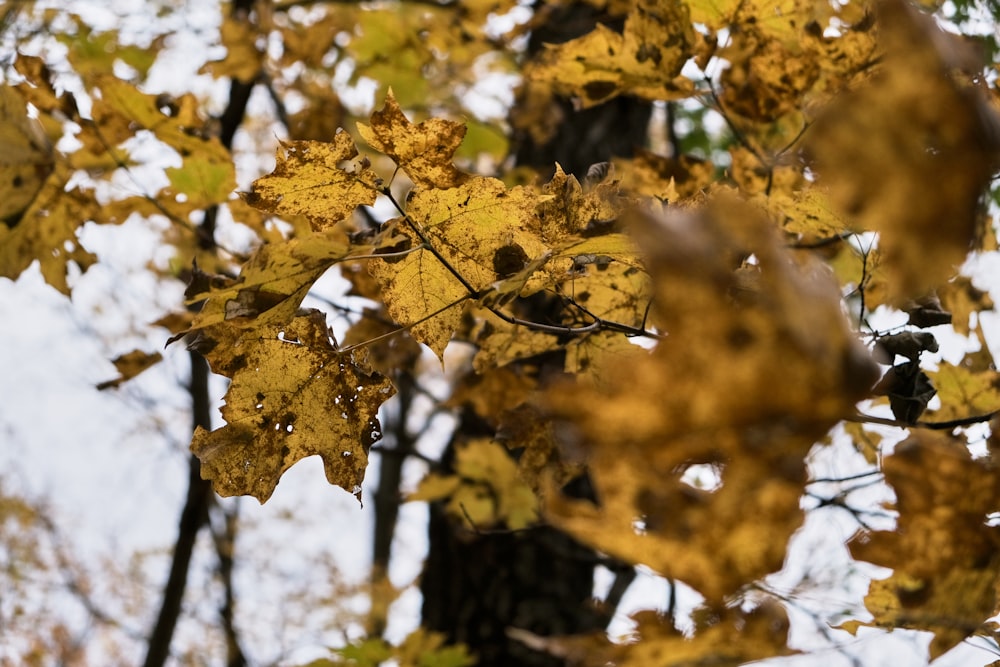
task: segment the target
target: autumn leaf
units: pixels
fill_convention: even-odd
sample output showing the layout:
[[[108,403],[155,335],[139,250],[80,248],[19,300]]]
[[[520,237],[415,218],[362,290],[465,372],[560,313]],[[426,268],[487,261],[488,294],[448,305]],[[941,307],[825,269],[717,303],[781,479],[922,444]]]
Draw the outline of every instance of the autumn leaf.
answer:
[[[926,372],[937,391],[937,395],[941,402],[941,407],[925,416],[926,421],[947,421],[991,414],[1000,410],[1000,373],[993,369],[974,370],[944,363],[935,371]]]
[[[405,117],[390,89],[383,108],[372,113],[369,125],[357,123],[358,131],[369,145],[392,158],[407,174],[416,185],[421,187],[446,189],[458,186],[467,181],[470,175],[460,172],[452,163],[453,156],[461,143],[466,131],[464,124],[433,117],[415,125]]]
[[[214,371],[232,378],[221,413],[228,424],[212,432],[199,428],[195,433],[190,448],[202,463],[202,477],[212,480],[214,490],[222,496],[251,495],[263,503],[271,496],[282,474],[300,459],[313,455],[321,455],[328,480],[360,498],[370,445],[381,437],[377,413],[379,406],[395,393],[388,379],[361,366],[353,354],[340,354],[320,311],[308,311],[285,323],[260,322],[254,329],[240,330],[220,325],[220,330],[211,332],[223,342],[205,354]]]
[[[537,499],[533,491],[520,477],[517,465],[501,444],[480,438],[457,449],[454,475],[432,474],[426,477],[409,499],[431,501],[446,500],[446,509],[451,516],[464,521],[471,530],[487,529],[501,522],[514,531],[522,529],[537,521]]]
[[[854,406],[875,379],[873,365],[845,326],[835,286],[790,258],[762,213],[722,190],[697,209],[673,209],[634,220],[638,245],[644,250],[653,281],[652,323],[667,335],[652,352],[638,351],[612,368],[602,385],[557,385],[546,400],[557,419],[572,419],[580,435],[565,446],[585,448],[601,505],[565,498],[549,488],[545,510],[550,520],[584,542],[631,563],[640,563],[694,586],[713,605],[742,586],[782,566],[788,539],[801,523],[799,503],[805,477],[803,459],[810,446]],[[695,488],[683,481],[683,472],[693,464],[716,466],[723,484],[714,492]],[[758,262],[755,281],[748,285],[740,279],[741,259],[752,255]]]
[[[16,223],[19,215],[28,207],[42,186],[52,167],[52,156],[48,142],[38,123],[28,117],[25,101],[13,88],[2,86],[0,92],[0,161],[3,168],[0,184],[0,220]]]
[[[277,151],[277,163],[273,172],[254,181],[246,199],[249,204],[264,211],[281,215],[305,215],[317,232],[328,229],[351,214],[360,205],[374,204],[382,182],[363,159],[357,160],[358,152],[349,134],[340,130],[332,142],[302,141],[281,142]]]
[[[1000,504],[995,468],[988,459],[972,459],[962,443],[946,435],[917,430],[882,462],[886,480],[894,488],[899,516],[897,530],[859,533],[850,545],[854,558],[893,568],[891,578],[873,581],[864,603],[875,619],[869,625],[881,627],[906,627],[934,632],[930,651],[932,660],[970,636],[996,611],[997,601],[1000,534],[995,526],[987,525],[987,516],[996,512]],[[855,629],[859,623],[854,622],[846,629]]]
[[[519,187],[509,191],[503,183],[495,179],[475,178],[461,186],[445,190],[416,190],[407,202],[406,217],[396,222],[399,232],[410,238],[409,247],[416,249],[401,258],[371,260],[370,271],[382,288],[389,313],[396,322],[409,327],[415,339],[426,344],[440,356],[461,321],[461,308],[457,307],[466,297],[474,297],[497,281],[510,268],[503,258],[517,256],[527,262],[545,255],[549,251],[537,233],[532,231],[536,216],[537,196],[526,188]],[[523,264],[515,267],[513,273],[523,268]]]
[[[171,338],[168,344],[186,335],[191,336],[188,345],[203,351],[213,349],[217,343],[206,330],[224,323],[231,328],[252,328],[257,326],[257,318],[266,314],[268,321],[278,323],[291,321],[303,300],[315,282],[332,266],[360,249],[350,245],[341,230],[309,234],[304,237],[260,246],[244,265],[237,279],[208,275],[196,267],[186,295],[191,303],[206,301],[187,329]]]
[[[645,667],[652,664],[661,667],[688,667],[694,665],[713,665],[733,667],[766,658],[797,653],[786,645],[789,624],[786,612],[777,602],[767,599],[754,610],[726,609],[722,614],[704,609],[696,609],[694,615],[697,620],[694,635],[689,635],[675,627],[672,618],[653,611],[642,611],[631,616],[637,627],[629,642],[613,643],[609,641],[605,633],[568,637],[547,638],[523,630],[511,634],[528,645],[567,659],[569,664],[596,667],[612,664],[624,667]]]
[[[210,73],[217,78],[230,77],[246,83],[252,82],[260,72],[263,66],[264,54],[257,48],[256,41],[260,36],[260,28],[246,20],[230,16],[223,19],[220,31],[222,45],[226,47],[226,55],[222,60],[209,62],[202,67],[201,71]]]
[[[863,229],[880,231],[879,249],[889,276],[890,299],[897,304],[920,297],[952,276],[964,259],[976,234],[979,196],[988,183],[995,160],[997,118],[976,88],[956,80],[952,71],[972,66],[964,44],[940,31],[931,20],[899,0],[885,0],[877,5],[884,64],[869,84],[840,98],[829,107],[809,132],[808,144],[816,159],[821,182],[829,188],[833,201]]]
[[[67,275],[69,264],[74,264],[83,272],[97,260],[95,256],[84,248],[77,239],[76,232],[81,220],[95,219],[102,213],[93,197],[77,188],[66,191],[66,184],[71,175],[68,165],[58,163],[54,171],[50,173],[13,230],[0,224],[0,276],[16,279],[36,258],[46,282],[64,294],[70,293]]]
[[[117,357],[112,362],[119,373],[119,377],[98,384],[96,389],[101,390],[111,388],[116,388],[126,381],[133,378],[161,361],[163,357],[159,352],[149,353],[137,349]]]

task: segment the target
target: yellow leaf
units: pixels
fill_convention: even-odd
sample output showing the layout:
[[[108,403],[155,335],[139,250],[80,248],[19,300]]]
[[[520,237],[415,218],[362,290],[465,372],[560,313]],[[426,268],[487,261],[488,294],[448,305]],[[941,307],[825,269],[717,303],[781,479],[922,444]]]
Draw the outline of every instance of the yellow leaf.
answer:
[[[850,545],[853,557],[895,569],[891,578],[872,582],[865,604],[874,617],[872,624],[881,627],[904,627],[932,631],[935,636],[930,648],[932,660],[970,636],[996,611],[1000,560],[997,552],[998,528],[986,524],[986,518],[1000,506],[1000,488],[996,485],[996,467],[987,459],[972,460],[963,443],[943,434],[917,430],[882,462],[886,479],[896,492],[897,530],[860,534]]]
[[[970,319],[972,314],[993,310],[994,304],[989,293],[976,287],[970,278],[959,275],[939,288],[938,292],[943,308],[952,314],[952,325],[957,333],[968,336],[970,332]]]
[[[379,406],[395,393],[390,381],[380,375],[367,373],[352,356],[339,353],[321,312],[309,311],[286,324],[261,322],[255,329],[239,330],[220,325],[214,335],[223,342],[206,354],[214,370],[232,378],[221,413],[228,425],[211,432],[197,428],[190,450],[201,460],[203,478],[212,480],[215,491],[223,496],[252,495],[263,503],[271,496],[282,474],[296,462],[310,455],[321,455],[328,480],[360,498],[370,445],[381,437],[377,413]]]
[[[462,483],[462,479],[455,475],[443,475],[432,473],[422,479],[415,491],[407,496],[407,501],[435,501],[450,497]]]
[[[345,131],[336,133],[333,142],[299,141],[281,142],[277,152],[277,163],[273,172],[254,181],[251,191],[246,197],[246,201],[256,208],[281,215],[305,215],[317,231],[327,229],[344,219],[360,205],[370,205],[374,203],[382,183],[364,160],[355,160],[358,153],[353,141]]]
[[[879,461],[880,447],[882,437],[879,433],[866,429],[863,424],[855,422],[845,422],[844,427],[845,433],[851,437],[851,441],[856,450],[861,453],[867,462],[871,464],[875,464]]]
[[[45,181],[16,226],[12,230],[0,224],[0,275],[14,279],[37,259],[46,282],[64,294],[69,295],[70,289],[67,280],[68,265],[72,262],[84,272],[96,261],[96,257],[81,246],[75,234],[81,222],[98,218],[101,211],[93,196],[78,189],[66,191],[65,186],[71,174],[67,165],[60,162]]]
[[[471,529],[480,529],[503,523],[513,530],[522,529],[537,521],[537,499],[533,491],[520,477],[517,465],[503,446],[486,439],[476,439],[456,449],[455,475],[429,474],[409,500],[437,500],[448,499],[446,506],[450,514],[469,523]]]
[[[440,356],[461,320],[461,309],[456,306],[465,298],[476,296],[499,279],[506,278],[512,266],[509,258],[520,257],[526,263],[543,256],[549,251],[534,231],[538,197],[526,188],[507,189],[500,180],[484,178],[475,178],[458,187],[445,190],[422,190],[414,192],[407,204],[406,218],[397,222],[400,232],[409,237],[413,251],[401,258],[370,261],[370,271],[382,287],[389,313],[397,323],[410,327],[414,339],[426,344]],[[424,246],[421,235],[436,252]],[[523,268],[522,264],[513,268],[513,274]],[[455,274],[462,275],[465,285]]]
[[[392,158],[407,174],[416,185],[421,187],[446,189],[458,186],[468,180],[469,176],[457,170],[452,163],[453,155],[460,145],[465,134],[465,125],[435,117],[414,125],[405,117],[390,89],[383,108],[372,113],[370,121],[372,125],[357,124],[358,131],[369,145]]]
[[[838,99],[809,131],[808,144],[816,157],[821,182],[829,188],[833,201],[865,229],[880,231],[879,249],[889,276],[890,299],[897,304],[920,297],[947,280],[962,263],[976,234],[978,199],[991,177],[996,147],[996,115],[974,87],[955,81],[953,70],[975,67],[967,56],[966,45],[939,30],[930,17],[923,16],[901,0],[885,0],[878,5],[881,44],[885,51],[884,64],[869,84]]]
[[[804,457],[812,445],[865,395],[875,378],[875,367],[843,321],[838,290],[822,272],[791,258],[769,221],[754,207],[720,191],[700,209],[667,209],[661,214],[633,218],[637,243],[645,252],[653,286],[651,324],[666,335],[652,351],[626,355],[618,364],[610,363],[603,382],[596,386],[581,382],[554,386],[545,399],[557,419],[571,419],[574,436],[565,446],[584,450],[601,505],[566,498],[550,487],[545,491],[547,518],[591,546],[631,563],[640,563],[695,587],[714,606],[744,585],[782,567],[787,541],[802,522],[799,502],[805,479]],[[698,489],[684,481],[684,472],[694,464],[713,467],[721,481],[719,489]],[[756,258],[755,281],[749,287],[741,281],[740,258]]]
[[[220,31],[222,44],[226,47],[227,53],[223,60],[210,62],[202,67],[202,72],[209,72],[216,77],[232,77],[246,83],[252,82],[260,72],[263,66],[264,54],[255,46],[259,35],[259,28],[244,19],[226,16],[223,21]]]
[[[303,299],[314,283],[326,270],[356,249],[349,245],[341,232],[332,231],[260,246],[244,265],[238,279],[232,280],[206,274],[196,268],[187,295],[190,302],[206,301],[188,329],[172,338],[171,342],[185,335],[196,334],[190,345],[200,348],[214,345],[205,330],[219,324],[226,323],[233,327],[245,328],[257,326],[255,320],[265,314],[270,322],[287,322],[292,320]]]
[[[208,155],[196,155],[185,158],[182,168],[166,168],[166,174],[175,192],[184,195],[188,204],[196,208],[204,208],[227,201],[229,196],[236,188],[235,175],[231,161],[221,162]]]
[[[38,193],[52,168],[52,153],[44,133],[36,121],[29,118],[25,101],[15,89],[7,86],[0,86],[0,165],[3,169],[0,181],[0,220],[16,223],[19,215],[27,208]]]
[[[528,80],[547,83],[559,94],[577,97],[586,109],[621,94],[633,94],[655,100],[682,99],[694,93],[694,86],[690,79],[680,76],[680,70],[691,55],[695,37],[686,5],[682,3],[664,3],[653,0],[634,0],[633,9],[626,18],[623,33],[616,32],[600,23],[588,34],[556,46],[548,45],[546,50],[526,72]]]
[[[924,421],[946,421],[988,414],[1000,410],[1000,373],[993,369],[977,371],[943,362],[936,371],[926,371],[937,391],[937,395],[941,402],[940,408],[925,415]]]

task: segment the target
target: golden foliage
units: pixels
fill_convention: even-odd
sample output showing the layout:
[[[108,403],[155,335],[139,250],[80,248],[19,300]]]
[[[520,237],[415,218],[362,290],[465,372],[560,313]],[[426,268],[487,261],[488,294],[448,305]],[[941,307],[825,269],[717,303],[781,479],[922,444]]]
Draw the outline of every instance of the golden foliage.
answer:
[[[884,460],[883,469],[896,494],[895,508],[900,515],[895,531],[859,534],[850,545],[855,558],[894,568],[891,578],[873,582],[865,602],[874,619],[870,625],[885,627],[911,627],[934,632],[930,657],[934,658],[961,642],[997,611],[998,565],[997,549],[1000,538],[997,527],[988,524],[986,519],[1000,507],[1000,488],[996,483],[996,470],[991,460],[973,460],[961,443],[950,437],[917,431]],[[864,623],[852,622],[844,627],[853,630]]]
[[[120,223],[133,215],[168,221],[165,237],[191,271],[186,303],[199,311],[159,319],[230,380],[220,429],[196,431],[190,446],[218,493],[269,499],[285,470],[306,456],[322,456],[328,480],[359,496],[371,445],[380,435],[377,411],[395,392],[390,378],[418,373],[422,344],[442,359],[455,340],[474,348],[440,410],[465,410],[485,426],[457,450],[453,470],[427,475],[411,499],[438,502],[470,529],[519,530],[547,520],[593,549],[686,583],[706,597],[691,637],[650,614],[639,614],[636,643],[612,646],[602,637],[521,639],[584,664],[735,664],[788,653],[786,611],[771,600],[748,612],[733,601],[783,564],[791,536],[802,525],[807,457],[812,447],[871,393],[876,367],[845,321],[843,296],[862,327],[877,304],[906,308],[913,328],[945,325],[980,342],[980,350],[924,374],[919,356],[938,347],[920,343],[886,373],[878,390],[923,409],[936,391],[942,406],[927,421],[962,425],[1000,410],[1000,383],[978,314],[993,308],[991,296],[955,273],[969,251],[992,248],[981,197],[997,165],[996,86],[964,43],[902,0],[832,3],[803,0],[594,0],[606,14],[593,30],[528,57],[517,43],[537,22],[496,34],[495,19],[518,6],[511,0],[465,0],[453,6],[424,3],[265,3],[220,22],[225,58],[205,64],[201,71],[266,88],[293,140],[279,142],[275,167],[236,200],[236,167],[198,97],[142,93],[139,85],[166,41],[158,37],[141,49],[66,15],[67,68],[80,77],[76,87],[59,82],[45,57],[16,55],[17,82],[0,89],[0,276],[16,278],[37,260],[46,282],[69,295],[74,265],[82,271],[98,260],[77,238],[84,223]],[[889,579],[873,582],[865,602],[876,627],[930,629],[934,657],[963,640],[997,610],[996,472],[992,458],[973,459],[959,439],[916,431],[883,460],[881,434],[853,420],[840,430],[896,491],[899,526],[855,538],[853,556],[895,569]],[[497,178],[462,171],[484,154],[501,163],[509,146],[498,121],[455,121],[470,112],[464,98],[490,73],[515,71],[525,78],[510,124],[541,144],[566,120],[552,103],[561,96],[586,109],[625,96],[670,103],[670,113],[696,118],[695,107],[720,113],[725,127],[688,155],[684,136],[669,136],[670,157],[644,150],[601,164],[582,183],[558,166],[548,184],[506,171]],[[372,637],[316,664],[396,659],[401,664],[468,664],[468,655],[419,630],[397,648]],[[338,346],[322,313],[300,308],[318,280],[337,265],[366,304],[348,314],[347,350]],[[115,188],[145,161],[140,140],[150,138],[177,159],[158,185],[121,196]],[[228,251],[198,221],[214,220],[222,206],[256,235],[248,250]],[[385,104],[362,120],[340,87],[345,74],[353,85],[370,79]],[[160,358],[138,351],[116,358],[116,387]],[[597,500],[569,499],[559,489],[586,469]],[[403,197],[404,182],[379,177],[385,165],[405,173],[414,187]],[[348,126],[371,148],[362,158]],[[897,423],[914,424],[919,416],[900,410]],[[926,342],[930,333],[895,334]]]

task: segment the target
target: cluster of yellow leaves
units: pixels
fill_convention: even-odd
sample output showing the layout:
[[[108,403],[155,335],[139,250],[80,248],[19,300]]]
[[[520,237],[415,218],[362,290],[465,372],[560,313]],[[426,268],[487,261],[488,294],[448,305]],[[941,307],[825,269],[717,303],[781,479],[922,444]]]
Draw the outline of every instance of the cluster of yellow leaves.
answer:
[[[0,123],[5,165],[9,167],[0,186],[0,197],[6,202],[0,210],[7,224],[0,228],[0,274],[14,279],[36,259],[47,282],[68,295],[67,270],[72,262],[83,272],[97,259],[80,245],[75,235],[84,222],[122,223],[133,213],[164,216],[189,225],[188,216],[194,211],[226,202],[235,187],[235,171],[230,154],[216,139],[205,137],[193,95],[176,100],[142,93],[136,87],[100,70],[88,71],[85,81],[92,96],[91,117],[82,117],[71,94],[54,90],[51,73],[40,58],[20,55],[15,65],[26,81],[0,89]],[[94,178],[110,180],[133,164],[128,142],[146,131],[181,157],[181,166],[166,169],[169,185],[157,191],[109,201],[99,200],[95,187],[72,182],[76,170],[85,170]],[[74,137],[82,146],[66,156],[52,148],[66,131],[64,120],[72,120],[80,126]],[[38,121],[29,120],[25,104],[30,103],[40,112]]]

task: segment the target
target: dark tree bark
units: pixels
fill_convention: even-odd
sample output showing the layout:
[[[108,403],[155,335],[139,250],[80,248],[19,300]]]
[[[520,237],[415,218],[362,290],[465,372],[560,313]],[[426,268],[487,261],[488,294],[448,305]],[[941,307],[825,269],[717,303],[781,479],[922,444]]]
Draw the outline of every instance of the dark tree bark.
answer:
[[[520,666],[554,667],[566,664],[562,659],[530,648],[509,636],[508,628],[523,629],[540,636],[579,634],[605,627],[616,600],[601,608],[592,600],[594,567],[602,558],[551,526],[506,533],[476,533],[447,518],[440,506],[431,506],[429,529],[430,546],[421,585],[424,600],[422,613],[425,627],[444,633],[451,642],[464,642],[477,657],[479,667]],[[590,165],[618,156],[628,157],[646,141],[651,105],[639,100],[620,98],[594,108],[578,112],[568,100],[556,100],[563,121],[546,143],[535,143],[527,133],[515,135],[513,151],[518,164],[534,166],[542,173],[551,173],[557,161],[566,172],[583,177]],[[548,21],[531,35],[529,54],[541,49],[541,44],[562,42],[590,31],[597,22],[614,23],[583,3],[552,8],[538,5],[535,11],[548,12]],[[447,470],[456,444],[478,436],[494,437],[493,429],[468,413],[462,419],[442,463]],[[562,355],[551,355],[545,360],[531,360],[540,377],[562,370]],[[580,478],[567,493],[593,499],[588,481]],[[627,584],[634,573],[624,567],[620,582]],[[545,322],[546,313],[535,313]]]

